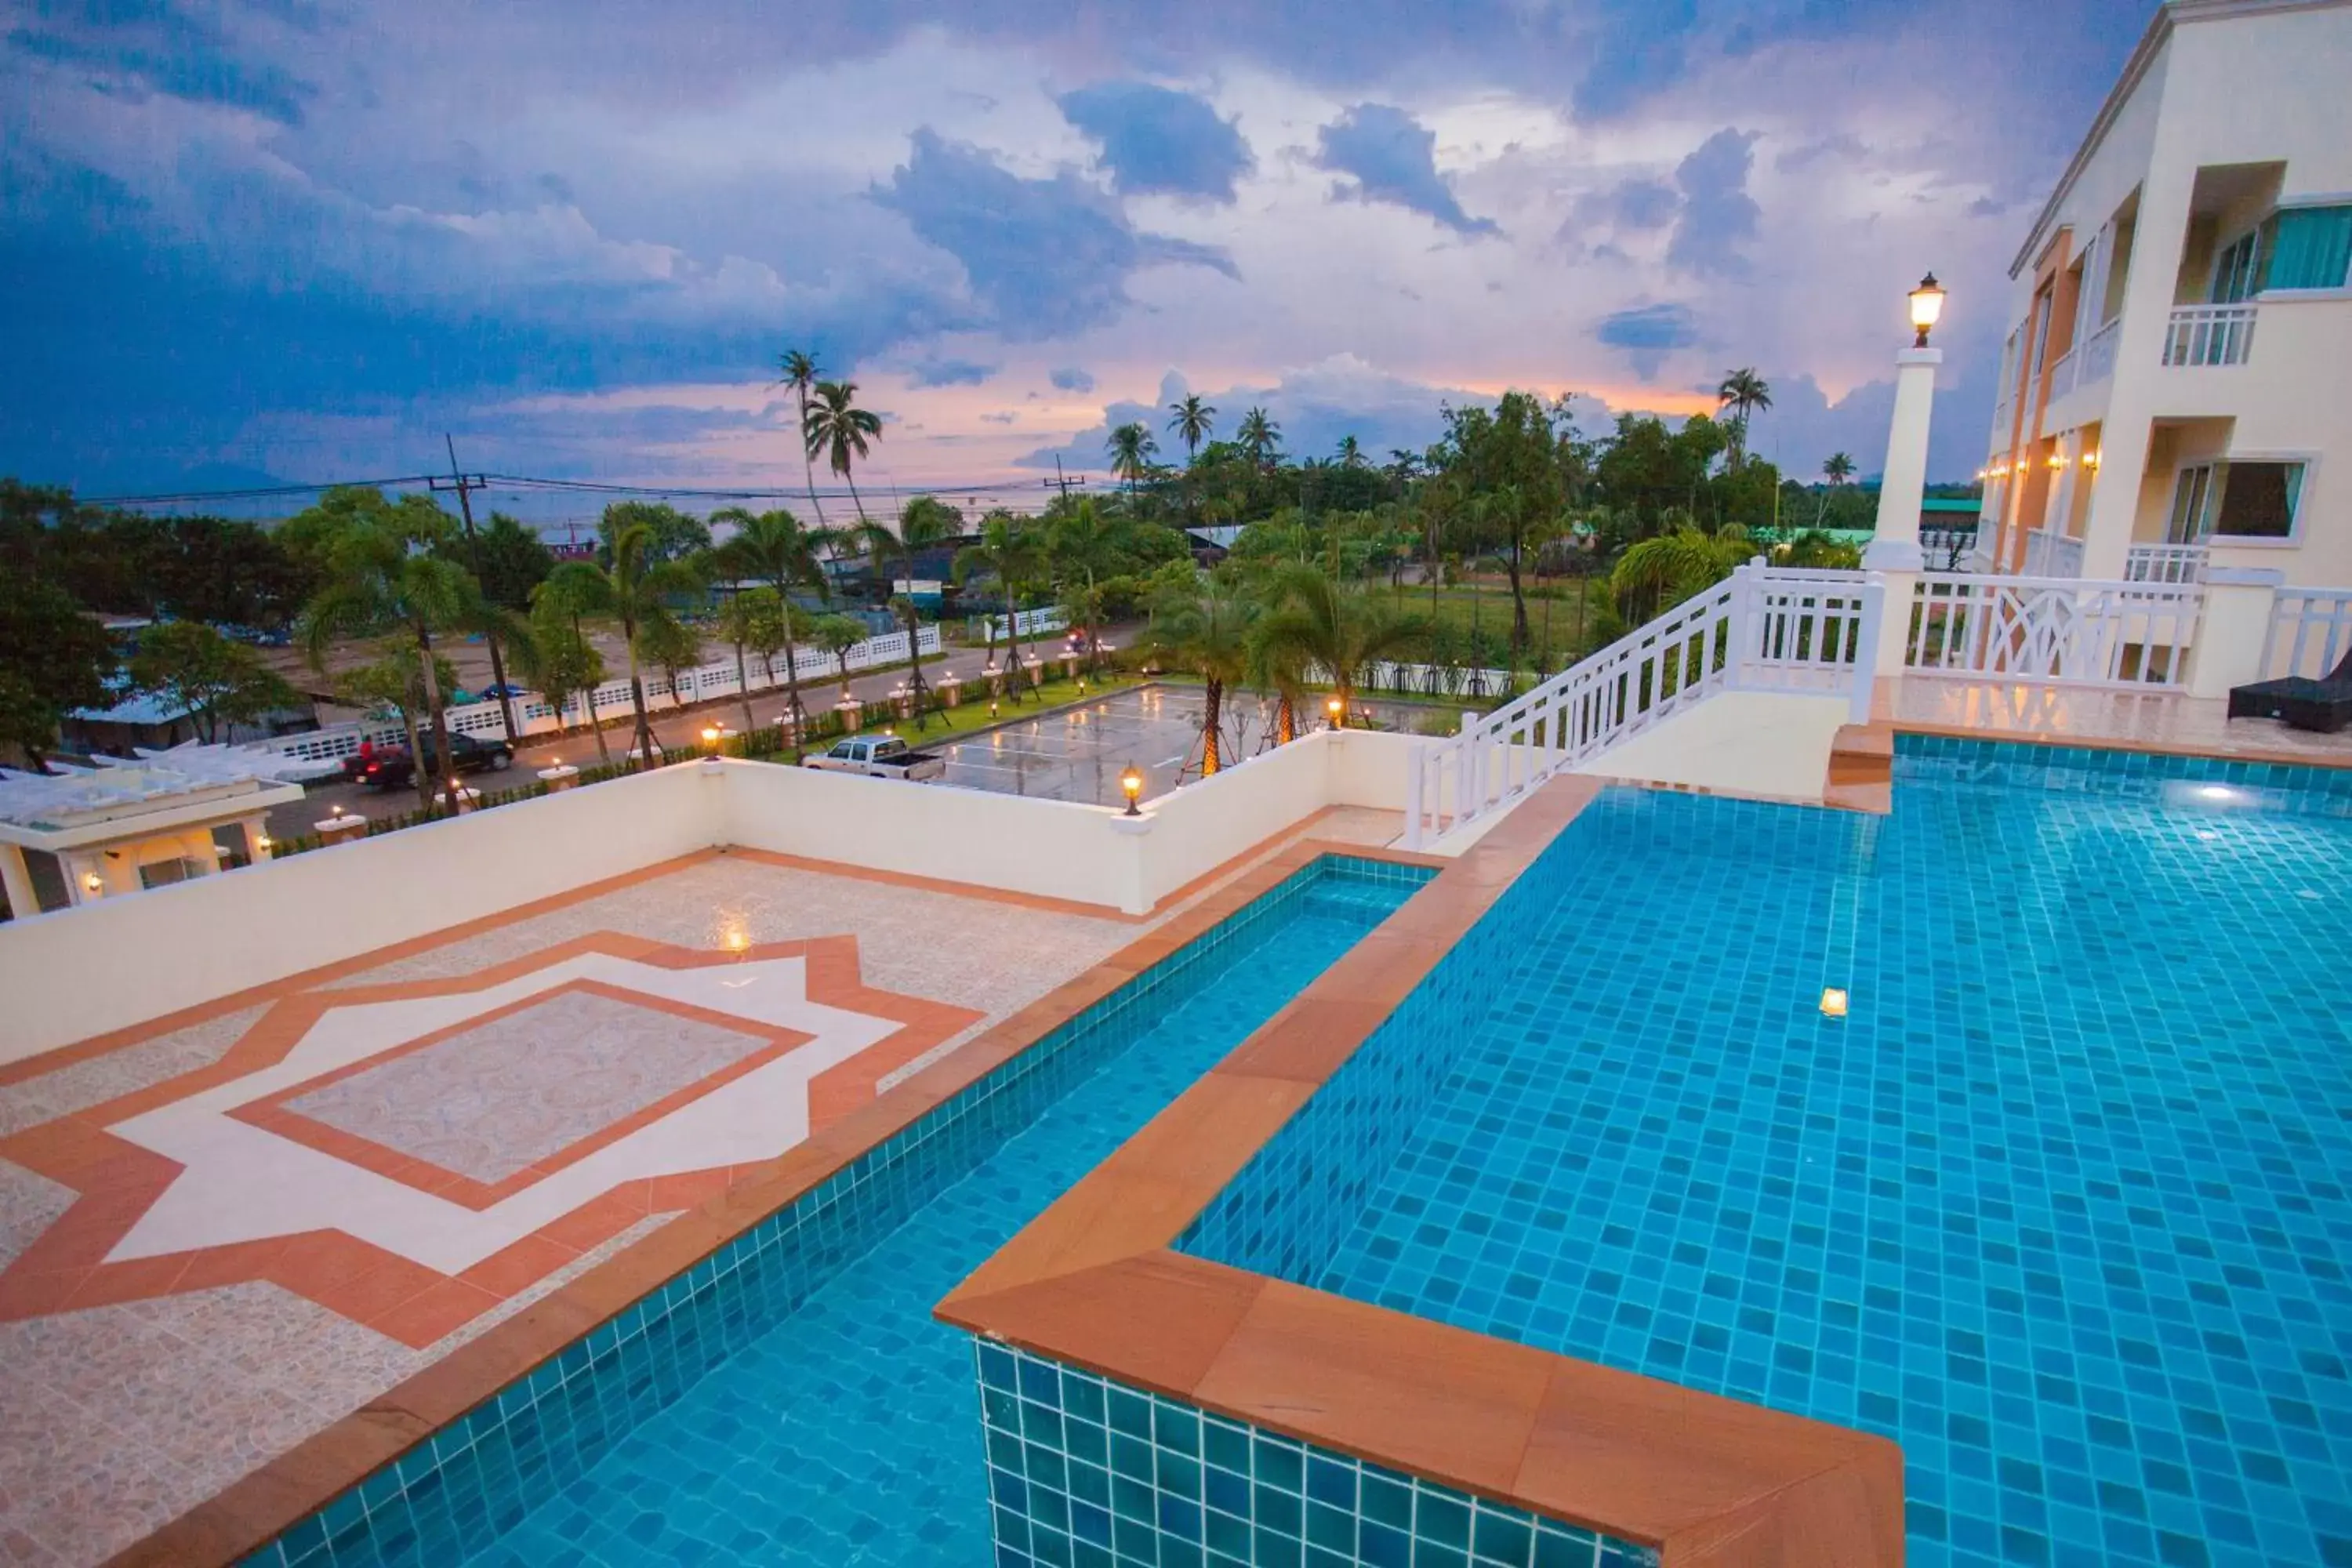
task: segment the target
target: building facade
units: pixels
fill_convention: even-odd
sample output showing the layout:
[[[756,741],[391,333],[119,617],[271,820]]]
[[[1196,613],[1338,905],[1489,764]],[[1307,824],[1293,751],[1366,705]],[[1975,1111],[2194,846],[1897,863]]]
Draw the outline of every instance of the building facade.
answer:
[[[2012,262],[2009,331],[1985,472],[1987,546],[2003,571],[2111,580],[2190,581],[2212,568],[2272,568],[2291,586],[2352,584],[2352,107],[2342,79],[2352,52],[2352,0],[2176,0],[2159,9]]]

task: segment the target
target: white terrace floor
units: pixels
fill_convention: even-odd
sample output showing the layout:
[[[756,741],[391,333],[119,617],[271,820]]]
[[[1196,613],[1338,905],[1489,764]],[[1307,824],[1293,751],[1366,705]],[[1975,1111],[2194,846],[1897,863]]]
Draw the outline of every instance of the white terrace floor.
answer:
[[[1087,969],[1158,923],[733,855],[709,858],[292,994],[39,1071],[37,1060],[0,1076],[0,1563],[87,1564],[105,1558],[691,1205],[958,1044]],[[1292,837],[1384,844],[1402,828],[1395,814],[1343,809],[1311,820]]]
[[[2033,740],[2337,766],[2352,763],[2352,730],[2329,736],[2297,731],[2272,719],[2228,719],[2226,701],[2158,692],[2087,690],[1914,676],[1879,680],[1874,696],[1874,719],[1943,731],[1973,733],[1989,740]]]

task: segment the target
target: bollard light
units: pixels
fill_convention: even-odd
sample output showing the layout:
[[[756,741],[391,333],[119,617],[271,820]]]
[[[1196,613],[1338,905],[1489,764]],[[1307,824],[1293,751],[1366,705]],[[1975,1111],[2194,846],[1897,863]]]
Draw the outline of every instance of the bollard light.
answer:
[[[1915,348],[1927,348],[1930,331],[1939,319],[1947,291],[1938,284],[1932,271],[1924,277],[1920,284],[1909,293],[1910,320],[1916,331]]]
[[[1144,784],[1144,777],[1138,767],[1130,763],[1120,774],[1118,782],[1126,799],[1125,816],[1137,816],[1140,815],[1138,805]]]
[[[1343,700],[1339,696],[1335,695],[1327,700],[1327,711],[1331,728],[1338,729],[1342,726],[1345,706]]]

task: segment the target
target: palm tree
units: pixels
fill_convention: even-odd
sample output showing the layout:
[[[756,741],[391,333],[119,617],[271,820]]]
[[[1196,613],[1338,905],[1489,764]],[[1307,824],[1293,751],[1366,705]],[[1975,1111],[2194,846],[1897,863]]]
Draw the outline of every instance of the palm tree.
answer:
[[[830,584],[821,564],[820,554],[835,542],[835,531],[825,527],[805,528],[791,512],[780,509],[755,515],[740,507],[724,509],[711,515],[711,522],[732,521],[737,531],[713,552],[713,563],[739,579],[757,579],[773,589],[783,604],[783,648],[787,658],[788,706],[794,763],[801,759],[807,720],[798,682],[792,595],[796,587],[812,589],[822,600],[830,598]]]
[[[894,557],[905,565],[908,594],[888,594],[887,605],[903,619],[908,639],[909,685],[915,723],[919,729],[927,723],[927,689],[922,672],[919,642],[920,618],[911,595],[916,553],[952,543],[961,533],[961,521],[955,510],[929,496],[918,496],[904,507],[896,533],[879,522],[860,524],[855,542],[867,553],[874,571],[888,584],[893,575],[888,565]]]
[[[1727,576],[1749,550],[1746,535],[1728,530],[1713,537],[1686,525],[1628,546],[1612,570],[1609,589],[1620,613],[1630,625],[1638,626]]]
[[[1402,658],[1426,639],[1429,626],[1420,616],[1400,613],[1380,595],[1345,588],[1326,573],[1309,566],[1291,566],[1279,573],[1272,583],[1273,606],[1255,626],[1259,666],[1276,672],[1321,672],[1332,682],[1343,724],[1354,715],[1353,689],[1365,668],[1373,663]]]
[[[1150,469],[1151,455],[1158,451],[1156,441],[1144,425],[1138,421],[1125,424],[1112,430],[1107,444],[1114,472],[1126,479],[1129,487],[1131,503],[1135,500],[1139,480]]]
[[[961,547],[955,558],[951,574],[960,584],[977,573],[993,576],[999,584],[1005,602],[1008,632],[1007,690],[1019,701],[1020,647],[1018,624],[1022,588],[1034,580],[1043,569],[1043,555],[1036,534],[1017,515],[1000,510],[985,518],[978,542]]]
[[[324,552],[324,584],[304,611],[301,632],[311,668],[324,674],[328,653],[339,638],[396,629],[414,647],[443,789],[453,805],[458,798],[434,639],[440,632],[500,634],[511,647],[529,641],[530,632],[520,618],[488,603],[473,575],[436,549],[451,542],[450,521],[434,506],[382,508],[353,517],[331,535]],[[430,808],[434,779],[422,765],[414,771],[421,805]]]
[[[1246,678],[1251,666],[1252,627],[1262,609],[1257,602],[1230,584],[1213,580],[1168,594],[1156,602],[1147,646],[1171,664],[1201,676],[1204,682],[1202,776],[1213,776],[1222,767],[1221,731],[1223,700],[1227,687]]]
[[[795,395],[804,450],[804,469],[809,495],[820,529],[825,527],[822,508],[814,482],[814,447],[807,445],[810,393],[820,382],[820,370],[815,356],[795,348],[784,353],[779,360],[780,379],[775,384],[791,386]]]
[[[1773,405],[1769,386],[1751,366],[1727,372],[1718,386],[1718,408],[1730,411],[1726,423],[1729,438],[1728,468],[1736,472],[1744,460],[1750,417],[1753,413],[1769,410]]]
[[[826,457],[830,470],[843,478],[851,493],[861,524],[867,521],[854,479],[854,461],[870,457],[869,441],[881,438],[880,417],[855,405],[856,383],[826,381],[814,384],[814,403],[803,414],[803,429],[806,457],[812,461],[820,454]]]
[[[1167,429],[1184,442],[1188,452],[1188,465],[1197,458],[1199,446],[1213,434],[1215,407],[1207,404],[1196,394],[1188,394],[1181,401],[1169,405],[1169,411],[1172,416]]]
[[[653,530],[639,521],[623,528],[614,537],[609,568],[586,561],[564,562],[551,575],[550,581],[565,580],[561,593],[568,602],[583,605],[583,617],[607,620],[619,626],[626,651],[634,719],[634,743],[641,765],[651,762],[655,750],[640,665],[677,642],[670,630],[677,622],[667,602],[672,595],[695,592],[702,585],[698,573],[685,562],[656,560]]]
[[[1254,405],[1244,415],[1236,430],[1236,441],[1261,469],[1271,468],[1279,452],[1280,430],[1278,424],[1271,420],[1263,407]]]
[[[1369,466],[1369,459],[1364,456],[1357,437],[1352,433],[1343,437],[1339,445],[1338,451],[1339,467],[1345,469],[1355,469]]]
[[[560,716],[566,698],[575,690],[584,697],[588,721],[603,766],[611,766],[609,750],[595,703],[595,689],[606,679],[602,658],[585,637],[583,622],[598,615],[606,596],[603,575],[585,562],[561,563],[531,591],[532,616],[543,650],[532,677]],[[586,574],[569,569],[589,565]],[[564,668],[576,664],[576,673]]]
[[[739,692],[746,742],[757,727],[751,698],[746,662],[746,646],[756,647],[777,634],[773,624],[781,613],[779,599],[772,589],[761,587],[730,593],[719,608],[716,623],[720,635],[733,647],[739,679]]]
[[[1823,462],[1822,470],[1829,487],[1817,506],[1816,523],[1817,528],[1825,513],[1830,495],[1851,480],[1856,469],[1855,462],[1849,453],[1840,450],[1834,452]]]

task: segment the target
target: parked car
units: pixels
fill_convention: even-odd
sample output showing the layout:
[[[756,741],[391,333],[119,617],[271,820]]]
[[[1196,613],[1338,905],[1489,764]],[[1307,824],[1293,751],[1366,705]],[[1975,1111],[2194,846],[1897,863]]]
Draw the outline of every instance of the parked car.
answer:
[[[926,781],[944,775],[945,760],[935,754],[910,750],[903,739],[885,735],[881,737],[854,737],[838,742],[824,753],[806,760],[805,765],[818,770],[844,772],[876,777]]]
[[[367,746],[343,761],[343,781],[378,789],[393,789],[412,784],[416,765],[404,746]],[[513,755],[509,745],[460,733],[450,735],[453,765],[458,773],[504,771],[512,764]],[[422,742],[422,761],[428,773],[438,774],[438,767],[430,740]]]

